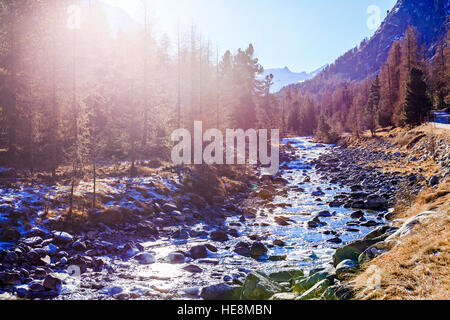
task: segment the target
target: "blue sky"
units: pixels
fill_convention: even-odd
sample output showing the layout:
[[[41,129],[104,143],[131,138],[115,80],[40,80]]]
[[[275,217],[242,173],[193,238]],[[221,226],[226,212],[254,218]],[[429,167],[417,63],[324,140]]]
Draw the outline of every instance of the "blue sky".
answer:
[[[386,17],[386,11],[392,9],[397,0],[147,0],[151,9],[152,20],[156,29],[172,37],[176,34],[177,21],[187,30],[193,21],[205,39],[210,39],[212,44],[218,44],[221,53],[227,49],[235,50],[246,47],[249,43],[253,43],[260,62],[266,68],[287,66],[293,71],[312,71],[335,60],[339,56],[358,44],[366,37],[372,36],[376,29],[367,27],[377,15],[372,6],[378,6],[382,21]],[[136,20],[142,21],[141,0],[104,0],[104,2],[123,8]]]

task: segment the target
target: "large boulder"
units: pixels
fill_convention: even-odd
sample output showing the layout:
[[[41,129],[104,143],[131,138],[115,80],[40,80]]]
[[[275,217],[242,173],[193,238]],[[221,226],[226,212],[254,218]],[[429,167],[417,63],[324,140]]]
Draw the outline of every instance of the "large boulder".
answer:
[[[359,255],[365,251],[365,250],[379,241],[376,237],[375,239],[362,240],[358,240],[350,243],[342,248],[337,249],[333,256],[333,263],[335,267],[341,262],[348,259],[351,260],[358,261]]]
[[[55,291],[59,292],[61,290],[63,282],[61,276],[57,274],[54,273],[52,274],[47,275],[43,283],[43,285],[46,289]]]
[[[366,235],[363,239],[364,240],[368,240],[377,238],[381,241],[386,239],[387,237],[391,235],[396,231],[399,229],[388,225],[384,225],[376,228]]]
[[[240,288],[233,287],[223,283],[222,284],[212,285],[213,286],[204,287],[201,292],[200,297],[204,299],[205,300],[232,300],[237,299],[239,298]]]
[[[358,262],[351,260],[344,260],[337,265],[336,270],[336,276],[339,280],[343,280],[347,278],[350,275],[356,273],[359,267],[359,266]]]
[[[242,290],[241,298],[245,300],[267,300],[273,296],[273,295],[282,291],[282,287],[278,284],[269,280],[265,275],[255,272],[251,272],[247,277],[243,285]]]
[[[298,300],[309,300],[313,299],[318,298],[323,294],[328,287],[332,284],[330,280],[327,279],[323,279],[317,283],[312,287],[305,292],[300,296],[295,299]]]
[[[20,273],[16,272],[1,272],[0,275],[0,284],[9,285],[17,285],[21,284],[21,278]]]
[[[336,284],[327,288],[324,292],[321,297],[322,300],[348,300],[352,298],[353,296],[353,291],[351,287],[344,285],[340,284]]]
[[[294,279],[305,276],[303,270],[297,270],[293,269],[291,270],[286,270],[272,273],[269,275],[269,279],[276,282],[288,282],[293,279]]]
[[[294,291],[299,293],[303,293],[308,290],[314,286],[319,282],[326,279],[330,280],[330,282],[334,281],[334,280],[336,276],[334,267],[330,267],[320,271],[312,273],[309,277],[305,277],[296,281],[295,282],[293,289]]]
[[[254,242],[251,247],[250,250],[250,255],[254,257],[259,257],[264,256],[267,252],[268,250],[264,244],[260,242]]]

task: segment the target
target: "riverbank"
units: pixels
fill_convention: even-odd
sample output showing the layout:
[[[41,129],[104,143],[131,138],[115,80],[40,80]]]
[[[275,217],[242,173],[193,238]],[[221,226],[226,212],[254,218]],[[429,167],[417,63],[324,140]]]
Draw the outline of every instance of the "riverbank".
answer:
[[[382,149],[391,154],[397,153],[403,155],[394,161],[374,162],[373,166],[389,173],[402,172],[409,175],[409,182],[396,197],[396,205],[389,219],[392,227],[400,228],[397,232],[386,239],[375,244],[367,251],[359,273],[345,283],[353,289],[355,299],[398,299],[403,300],[416,299],[450,299],[450,283],[448,275],[450,271],[449,241],[450,237],[450,135],[448,130],[437,129],[434,125],[427,124],[410,131],[398,130],[380,132],[378,138],[374,139],[367,138],[360,142],[349,141],[349,145],[362,145],[371,150]],[[418,194],[411,190],[419,190]]]

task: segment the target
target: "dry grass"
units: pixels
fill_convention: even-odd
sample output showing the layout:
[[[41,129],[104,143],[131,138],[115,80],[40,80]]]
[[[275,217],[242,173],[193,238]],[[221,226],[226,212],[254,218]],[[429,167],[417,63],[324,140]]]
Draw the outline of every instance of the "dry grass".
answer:
[[[357,292],[356,299],[411,300],[450,300],[450,279],[449,275],[450,267],[450,218],[446,216],[429,222],[417,227],[416,233],[404,239],[401,244],[385,254],[377,258],[366,266],[366,271],[356,277],[354,281]],[[367,270],[375,270],[379,275],[381,281],[379,286],[373,286],[373,272]]]
[[[407,210],[398,213],[397,218],[408,218],[425,211],[431,210],[444,214],[439,217],[428,221],[416,227],[414,233],[402,239],[399,244],[389,251],[363,266],[364,271],[353,279],[352,284],[357,292],[356,299],[410,300],[450,300],[450,179],[446,179],[437,189],[430,188],[420,193],[412,207]],[[379,279],[374,285],[374,279]]]

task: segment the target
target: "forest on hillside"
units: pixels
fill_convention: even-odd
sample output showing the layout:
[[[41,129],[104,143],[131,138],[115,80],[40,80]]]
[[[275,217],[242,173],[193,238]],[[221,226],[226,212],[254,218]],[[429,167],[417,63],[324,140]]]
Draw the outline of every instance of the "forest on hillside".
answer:
[[[143,5],[142,12],[145,24],[139,33],[122,30],[112,35],[102,8],[94,3],[84,8],[80,29],[67,28],[67,8],[72,2],[64,0],[39,1],[20,0],[16,1],[0,1],[0,137],[1,163],[5,165],[52,171],[53,177],[59,165],[71,165],[78,170],[100,159],[110,161],[130,161],[133,168],[137,160],[168,160],[170,153],[170,132],[177,128],[192,128],[195,120],[203,120],[203,128],[238,128],[279,127],[280,114],[275,96],[270,93],[272,78],[259,76],[263,71],[252,45],[234,52],[228,51],[220,58],[208,39],[203,39],[194,25],[185,28],[179,27],[178,38],[173,42],[154,33],[149,18],[149,8]]]
[[[290,86],[281,91],[282,103],[290,107],[288,113],[288,124],[289,130],[302,135],[311,135],[316,133],[325,140],[331,142],[335,140],[338,133],[349,132],[359,136],[364,130],[371,130],[374,135],[377,127],[400,126],[407,126],[414,127],[428,120],[429,112],[433,109],[447,109],[450,103],[449,85],[450,81],[449,58],[450,51],[449,44],[450,32],[442,41],[438,43],[436,51],[432,57],[428,57],[422,45],[419,41],[418,31],[410,26],[401,40],[395,41],[389,51],[388,57],[377,74],[373,76],[369,76],[362,81],[349,81],[331,72],[329,67],[314,79],[306,83],[302,89],[295,86]],[[339,64],[340,57],[334,64]],[[365,45],[364,41],[361,46]]]

